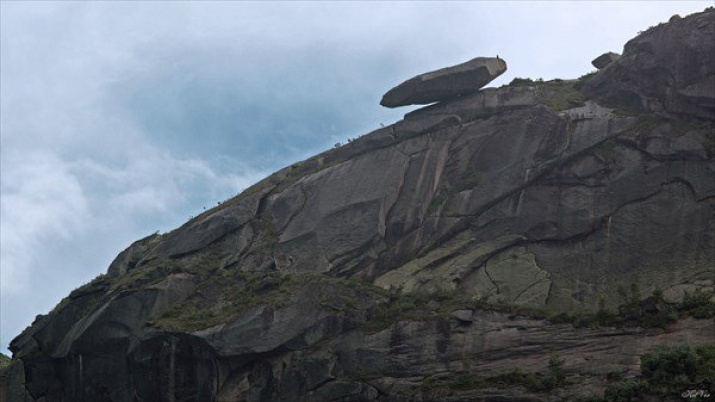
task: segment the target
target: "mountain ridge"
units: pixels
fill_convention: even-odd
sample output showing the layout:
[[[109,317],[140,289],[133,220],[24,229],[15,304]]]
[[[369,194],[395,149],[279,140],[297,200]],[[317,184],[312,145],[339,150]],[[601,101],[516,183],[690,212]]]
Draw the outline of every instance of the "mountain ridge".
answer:
[[[132,244],[111,263],[107,274],[74,291],[47,316],[41,316],[10,344],[14,359],[3,378],[7,401],[248,401],[295,400],[336,401],[479,400],[524,401],[570,400],[606,389],[605,371],[622,366],[626,375],[641,375],[635,361],[653,344],[667,342],[712,343],[712,302],[715,243],[715,140],[712,123],[715,118],[715,62],[706,47],[715,42],[715,10],[709,10],[650,29],[627,43],[623,55],[594,74],[574,81],[516,79],[509,85],[455,97],[408,113],[403,120],[279,171],[169,233],[151,235]],[[495,376],[519,367],[527,372],[513,376],[513,387],[493,387],[470,379]],[[548,364],[552,347],[565,361]],[[460,386],[451,377],[467,376]],[[620,345],[609,337],[632,340]]]

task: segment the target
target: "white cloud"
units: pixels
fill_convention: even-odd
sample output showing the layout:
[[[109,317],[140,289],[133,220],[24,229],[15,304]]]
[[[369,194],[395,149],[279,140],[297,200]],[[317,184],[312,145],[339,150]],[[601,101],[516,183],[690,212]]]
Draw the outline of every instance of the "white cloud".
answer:
[[[12,295],[28,291],[35,257],[43,252],[44,243],[56,239],[69,239],[85,229],[88,216],[88,207],[85,196],[79,182],[69,171],[68,165],[54,155],[44,152],[5,155],[3,174],[1,202],[0,241],[0,267],[0,291],[5,295]]]
[[[7,342],[32,320],[36,313],[47,311],[73,288],[103,272],[113,257],[133,240],[157,230],[166,231],[184,222],[190,213],[197,214],[201,203],[210,207],[214,201],[228,198],[265,175],[261,172],[248,171],[231,174],[220,174],[203,161],[178,159],[156,149],[152,154],[133,159],[123,167],[112,167],[88,158],[75,161],[62,159],[48,151],[7,155],[3,156],[0,233],[0,294],[3,304],[0,316],[3,340]]]
[[[219,173],[205,161],[195,159],[191,160],[179,159],[166,152],[155,149],[141,155],[131,156],[124,166],[113,167],[96,160],[85,158],[72,163],[71,170],[83,183],[94,189],[93,197],[96,220],[107,220],[101,215],[109,210],[112,215],[123,214],[130,216],[149,216],[155,214],[171,214],[180,206],[190,204],[198,197],[191,195],[197,193],[201,194],[198,198],[207,201],[228,197],[247,187],[267,174],[252,170],[247,167],[236,173]]]

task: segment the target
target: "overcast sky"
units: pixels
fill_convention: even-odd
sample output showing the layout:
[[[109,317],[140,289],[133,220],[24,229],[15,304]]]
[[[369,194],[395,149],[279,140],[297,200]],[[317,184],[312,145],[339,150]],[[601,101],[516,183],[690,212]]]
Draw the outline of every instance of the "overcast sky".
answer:
[[[712,1],[642,2],[262,2],[2,2],[1,6],[0,87],[0,352],[39,314],[45,314],[70,291],[104,272],[113,258],[133,241],[157,231],[166,232],[282,167],[401,118],[410,108],[391,110],[378,106],[382,93],[414,75],[482,56],[499,56],[508,62],[508,71],[490,85],[501,86],[516,77],[545,78],[575,78],[593,70],[590,61],[605,51],[621,52],[625,41],[676,13],[682,16],[705,9]]]

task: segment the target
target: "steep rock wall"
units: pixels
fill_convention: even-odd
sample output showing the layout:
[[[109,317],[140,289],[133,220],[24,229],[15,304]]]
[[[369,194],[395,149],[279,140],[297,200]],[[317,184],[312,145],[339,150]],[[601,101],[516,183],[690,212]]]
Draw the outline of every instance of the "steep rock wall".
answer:
[[[490,387],[449,394],[449,375],[480,375],[518,367],[538,373],[553,348],[566,358],[565,368],[577,384],[559,391],[569,401],[583,386],[603,389],[602,374],[616,366],[636,375],[635,356],[659,342],[712,343],[712,320],[684,319],[664,329],[604,328],[579,329],[543,319],[476,308],[472,304],[524,306],[559,312],[617,307],[622,289],[639,289],[644,296],[660,289],[667,300],[680,300],[686,291],[712,292],[715,255],[715,139],[707,94],[678,101],[670,95],[682,90],[682,80],[646,80],[631,88],[622,78],[654,64],[668,71],[679,67],[659,59],[685,40],[688,48],[705,49],[712,44],[706,31],[715,16],[711,10],[651,30],[630,42],[623,57],[586,80],[517,84],[483,91],[411,112],[401,121],[278,172],[237,196],[167,234],[150,236],[131,245],[109,266],[108,274],[73,292],[47,316],[41,316],[10,344],[16,360],[6,378],[9,401],[197,401],[348,400],[352,401],[461,400],[539,401],[551,398],[521,387],[507,390]],[[609,96],[614,88],[663,103],[663,108],[620,102],[625,96]],[[715,72],[707,56],[692,57],[699,82]],[[401,298],[411,294],[434,294],[428,303],[407,303]],[[634,56],[640,42],[649,42],[652,50]]]

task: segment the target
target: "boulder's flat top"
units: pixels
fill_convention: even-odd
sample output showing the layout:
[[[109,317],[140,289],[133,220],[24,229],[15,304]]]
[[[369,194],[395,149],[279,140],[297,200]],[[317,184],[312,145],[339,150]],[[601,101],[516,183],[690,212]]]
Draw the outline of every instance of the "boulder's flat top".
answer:
[[[507,70],[506,62],[501,58],[478,57],[467,62],[419,75],[408,80],[387,92],[381,100],[381,105],[388,107],[394,107],[417,104],[427,104],[451,99],[460,96],[476,92]]]

